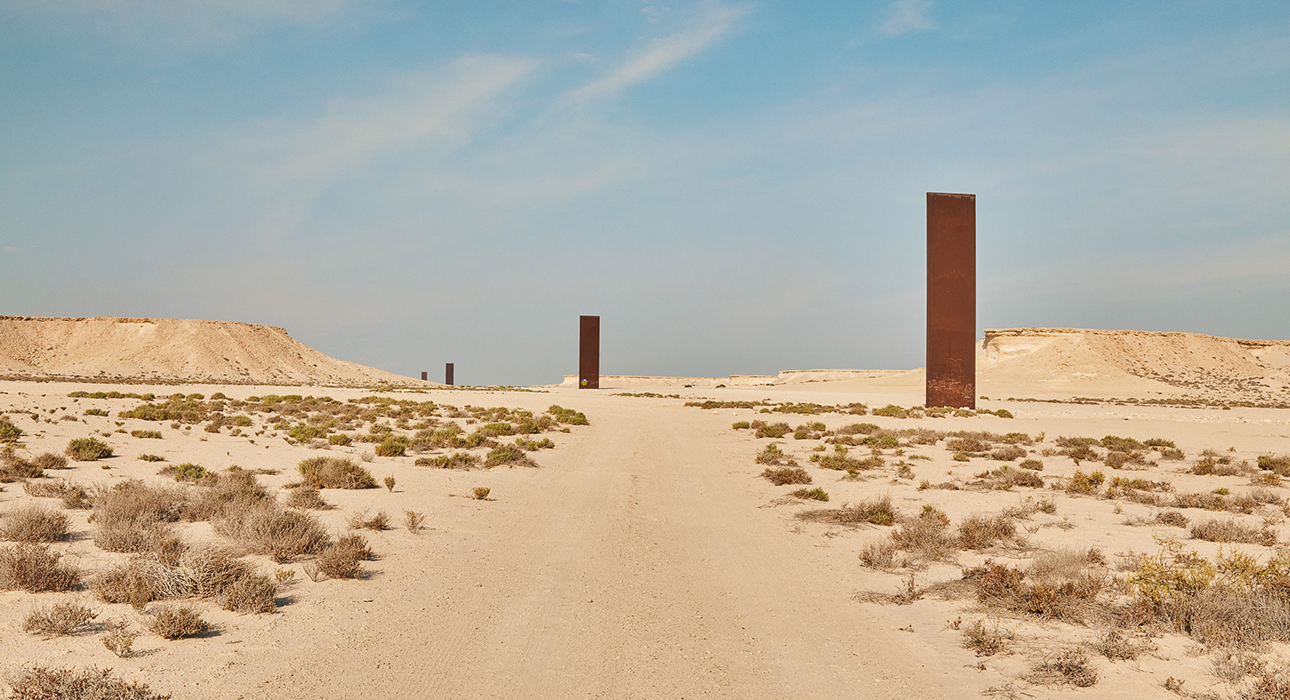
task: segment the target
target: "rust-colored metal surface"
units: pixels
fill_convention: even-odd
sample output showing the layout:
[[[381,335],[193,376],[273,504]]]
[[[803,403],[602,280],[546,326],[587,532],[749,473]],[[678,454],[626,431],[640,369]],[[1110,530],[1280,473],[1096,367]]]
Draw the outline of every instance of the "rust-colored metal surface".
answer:
[[[450,386],[454,385],[454,363],[446,363],[445,368],[445,384]]]
[[[427,381],[428,379],[428,372],[422,370],[421,375],[421,380],[423,381]]]
[[[580,316],[579,371],[579,388],[588,389],[599,389],[600,329],[600,316]]]
[[[975,409],[975,383],[976,295],[975,216],[975,194],[927,193],[927,252],[926,407],[941,406]]]

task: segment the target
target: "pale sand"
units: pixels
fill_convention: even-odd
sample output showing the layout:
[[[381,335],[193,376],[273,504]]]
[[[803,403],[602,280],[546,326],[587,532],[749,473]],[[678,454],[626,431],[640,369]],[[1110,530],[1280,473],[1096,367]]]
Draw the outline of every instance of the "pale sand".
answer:
[[[975,512],[995,512],[1039,492],[916,491],[913,481],[891,479],[890,467],[871,481],[838,481],[838,473],[811,468],[816,483],[832,495],[828,505],[784,501],[788,490],[761,480],[753,457],[768,441],[729,428],[733,420],[820,420],[835,428],[861,419],[885,427],[1009,431],[1058,435],[1166,437],[1193,456],[1202,449],[1235,447],[1238,460],[1290,449],[1290,411],[1269,409],[1194,409],[982,401],[983,407],[1009,408],[1015,420],[992,417],[904,420],[874,416],[766,416],[749,409],[702,411],[678,400],[613,396],[614,389],[541,393],[430,392],[406,398],[543,410],[554,402],[586,412],[594,425],[552,436],[558,447],[535,454],[543,468],[460,472],[412,466],[414,456],[374,459],[372,473],[397,477],[397,490],[323,491],[339,509],[317,513],[337,534],[344,531],[346,515],[359,509],[427,512],[427,530],[415,535],[401,528],[367,535],[378,556],[366,580],[313,582],[298,572],[275,615],[236,615],[198,601],[218,634],[171,643],[145,633],[136,643],[137,656],[118,660],[91,634],[44,640],[17,631],[29,609],[67,594],[0,593],[0,651],[8,669],[26,663],[105,667],[181,698],[566,697],[978,697],[981,690],[1012,684],[1034,698],[1061,695],[1171,697],[1160,685],[1170,675],[1199,690],[1213,685],[1209,656],[1189,657],[1189,642],[1178,634],[1156,639],[1159,650],[1134,662],[1093,661],[1103,680],[1083,692],[1028,686],[1017,678],[1040,651],[1089,638],[1094,631],[1059,623],[1008,622],[1022,640],[1012,654],[977,659],[945,621],[984,616],[969,603],[925,599],[902,607],[856,602],[857,591],[894,592],[902,576],[862,568],[857,555],[865,543],[889,532],[876,526],[853,529],[799,521],[794,514],[887,493],[908,514],[931,502],[956,521]],[[208,466],[282,469],[260,480],[273,488],[294,480],[295,463],[321,452],[275,440],[237,438],[131,420],[124,429],[162,429],[164,440],[141,440],[114,433],[109,440],[120,456],[53,474],[80,483],[108,483],[131,477],[166,483],[138,454],[151,452]],[[1136,504],[1075,497],[1044,490],[1058,500],[1057,514],[1032,516],[1030,526],[1069,521],[1074,528],[1043,527],[1030,537],[1042,548],[1099,546],[1107,555],[1155,551],[1152,534],[1185,535],[1182,529],[1122,526],[1125,515],[1149,516],[1154,509]],[[115,419],[82,415],[88,407],[122,410],[138,401],[65,398],[73,389],[171,392],[174,388],[8,382],[0,385],[3,408],[80,415],[85,422],[33,423],[27,415],[11,414],[33,453],[61,450],[69,438],[115,428]],[[686,391],[687,398],[920,404],[921,388],[907,385],[859,388],[840,383]],[[1176,461],[1125,476],[1174,481],[1180,491],[1247,490],[1248,478],[1181,475]],[[911,449],[933,459],[916,463],[917,479],[964,479],[999,462],[957,463],[938,445]],[[97,551],[85,511],[71,511],[74,534],[66,549],[90,572],[124,556]],[[268,393],[323,393],[342,400],[371,392],[232,386],[185,386],[182,390],[242,397]],[[918,585],[959,577],[958,566],[936,565],[918,575]],[[15,483],[0,493],[0,514],[30,500]],[[1075,467],[1067,458],[1048,457],[1043,477],[1069,475]],[[128,606],[97,604],[104,618],[145,619]],[[183,526],[191,539],[216,539],[205,522]],[[475,485],[491,486],[494,500],[476,501],[463,497]],[[805,464],[809,441],[780,441]],[[963,552],[959,565],[979,564],[987,555]],[[1207,557],[1218,551],[1210,542],[1187,542]],[[265,557],[249,557],[266,573],[278,567]],[[363,445],[330,450],[341,455],[371,449]]]

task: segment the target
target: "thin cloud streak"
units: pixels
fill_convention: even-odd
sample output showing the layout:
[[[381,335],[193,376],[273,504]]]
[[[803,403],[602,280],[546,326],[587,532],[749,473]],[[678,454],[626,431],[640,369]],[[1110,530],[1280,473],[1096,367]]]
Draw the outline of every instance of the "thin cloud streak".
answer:
[[[880,28],[883,34],[890,36],[896,36],[915,31],[928,31],[936,27],[927,16],[931,6],[931,0],[896,0],[890,9],[886,20]]]
[[[632,58],[609,74],[569,93],[565,102],[575,104],[617,93],[627,87],[647,82],[686,60],[704,51],[727,34],[738,20],[746,14],[746,9],[712,4],[694,28],[652,40],[644,52]]]

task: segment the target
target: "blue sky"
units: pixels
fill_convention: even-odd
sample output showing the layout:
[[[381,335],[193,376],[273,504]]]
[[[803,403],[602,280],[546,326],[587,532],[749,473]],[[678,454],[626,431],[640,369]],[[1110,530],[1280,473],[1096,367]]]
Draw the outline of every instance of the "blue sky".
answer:
[[[603,373],[713,375],[828,367],[910,368],[923,365],[925,192],[977,193],[979,327],[1053,326],[1189,331],[1241,337],[1290,339],[1290,2],[1273,1],[1076,3],[920,0],[829,2],[409,2],[394,0],[0,0],[0,313],[51,316],[121,315],[235,320],[284,326],[295,338],[334,356],[409,375],[455,362],[459,383],[547,383],[576,371],[577,315],[602,315]]]

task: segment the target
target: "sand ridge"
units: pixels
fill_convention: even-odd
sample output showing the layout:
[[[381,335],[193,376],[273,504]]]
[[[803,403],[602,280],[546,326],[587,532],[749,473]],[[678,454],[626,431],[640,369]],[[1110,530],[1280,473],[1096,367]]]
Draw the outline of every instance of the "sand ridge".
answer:
[[[243,384],[362,385],[384,384],[409,385],[414,379],[330,357],[292,339],[284,328],[230,321],[109,317],[63,318],[0,316],[0,374],[12,377],[178,382],[210,382]]]

